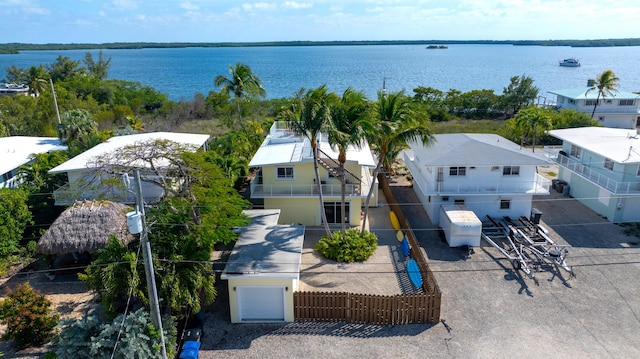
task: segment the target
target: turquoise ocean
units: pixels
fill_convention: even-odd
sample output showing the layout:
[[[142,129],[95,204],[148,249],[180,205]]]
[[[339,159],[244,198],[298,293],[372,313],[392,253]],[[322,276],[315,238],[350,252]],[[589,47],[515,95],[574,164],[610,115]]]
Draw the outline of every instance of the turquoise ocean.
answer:
[[[534,79],[534,85],[540,89],[540,101],[554,99],[547,91],[587,86],[587,80],[608,69],[613,69],[620,79],[620,91],[640,92],[640,47],[620,47],[586,48],[501,45],[449,45],[447,49],[428,49],[423,45],[361,45],[357,46],[284,46],[221,48],[183,48],[104,50],[104,55],[112,57],[109,78],[140,82],[168,95],[171,100],[190,100],[198,92],[205,95],[214,89],[213,80],[219,74],[228,75],[229,66],[239,62],[249,65],[257,76],[261,78],[268,98],[290,97],[301,88],[312,88],[326,84],[331,91],[341,92],[349,86],[363,91],[372,99],[384,84],[388,91],[406,90],[409,95],[418,86],[432,87],[445,91],[456,89],[464,92],[477,89],[490,89],[499,94],[509,83],[511,77],[525,75]],[[16,55],[0,55],[0,80],[6,76],[5,69],[11,66],[24,67],[53,63],[59,55],[82,61],[87,50],[69,50],[65,51],[24,51]],[[558,62],[567,57],[576,57],[583,65],[578,68],[559,67]],[[98,51],[90,50],[96,57]]]

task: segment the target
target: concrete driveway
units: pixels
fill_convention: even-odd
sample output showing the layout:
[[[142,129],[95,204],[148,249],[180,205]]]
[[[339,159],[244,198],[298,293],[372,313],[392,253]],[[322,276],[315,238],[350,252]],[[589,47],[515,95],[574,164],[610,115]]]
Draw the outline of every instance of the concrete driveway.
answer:
[[[224,309],[226,293],[219,293],[219,302],[207,311],[208,329],[203,338],[201,358],[339,358],[393,358],[398,357],[423,358],[640,358],[640,301],[638,288],[640,283],[640,249],[635,243],[639,238],[625,236],[621,227],[607,222],[575,200],[556,194],[536,198],[533,206],[543,211],[542,222],[556,242],[571,244],[569,261],[578,277],[572,279],[565,278],[562,274],[552,270],[538,272],[539,285],[512,269],[511,265],[494,247],[483,245],[468,258],[461,250],[449,248],[441,239],[437,228],[432,225],[409,187],[393,187],[393,191],[410,219],[443,293],[441,323],[425,325],[385,326],[338,323],[230,324]]]

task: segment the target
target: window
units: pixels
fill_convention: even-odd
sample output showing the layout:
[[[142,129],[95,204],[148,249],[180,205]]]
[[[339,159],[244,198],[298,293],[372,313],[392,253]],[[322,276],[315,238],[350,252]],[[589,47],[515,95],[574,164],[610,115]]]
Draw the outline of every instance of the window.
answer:
[[[637,176],[640,176],[640,166],[639,164],[637,172]]]
[[[596,104],[596,100],[586,100],[585,103],[586,106],[595,106]]]
[[[498,171],[500,170],[500,166],[492,166],[491,169],[492,173],[494,171]]]
[[[571,145],[571,148],[570,155],[576,158],[580,158],[581,156],[581,148],[577,146],[573,145]]]
[[[449,172],[450,170],[450,176],[465,176],[466,174],[466,167],[450,167]]]
[[[619,105],[622,106],[633,106],[634,104],[634,100],[632,99],[622,99],[619,101]]]
[[[455,205],[463,205],[465,204],[465,200],[463,199],[455,199],[454,202]]]
[[[503,169],[503,175],[511,175],[515,176],[519,175],[519,166],[504,166]]]
[[[605,158],[604,165],[604,167],[612,171],[613,171],[614,162],[611,159]]]
[[[282,180],[293,180],[294,178],[294,168],[292,167],[278,167],[277,170],[277,179]]]
[[[504,200],[500,200],[500,209],[510,209],[510,200],[508,200],[502,199]]]

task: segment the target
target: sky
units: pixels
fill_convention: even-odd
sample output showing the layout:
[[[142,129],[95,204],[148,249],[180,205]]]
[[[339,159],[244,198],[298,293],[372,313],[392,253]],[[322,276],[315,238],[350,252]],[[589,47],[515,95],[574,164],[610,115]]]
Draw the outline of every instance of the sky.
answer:
[[[292,41],[404,40],[536,40],[629,38],[640,37],[638,18],[640,14],[640,0],[532,0],[461,0],[302,0],[298,1],[174,0],[0,0],[0,43],[96,43],[119,42],[239,42]]]

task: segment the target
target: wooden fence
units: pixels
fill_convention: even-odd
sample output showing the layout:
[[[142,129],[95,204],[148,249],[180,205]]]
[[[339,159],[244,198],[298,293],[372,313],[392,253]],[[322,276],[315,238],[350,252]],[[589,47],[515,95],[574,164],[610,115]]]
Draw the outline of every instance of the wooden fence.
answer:
[[[423,287],[424,293],[416,294],[381,295],[359,294],[344,292],[294,292],[294,316],[296,320],[303,321],[307,320],[320,321],[338,321],[386,325],[428,323],[440,321],[441,293],[434,276],[427,264],[426,259],[410,226],[400,207],[396,201],[384,176],[380,175],[378,179],[388,204],[397,216],[402,230],[411,246],[410,256],[417,262],[423,279]]]
[[[354,323],[363,323],[385,325],[428,323],[439,321],[440,296],[433,294],[401,294],[388,296],[382,295],[359,294],[344,292],[294,292],[294,316],[296,320],[331,321],[338,321]]]

